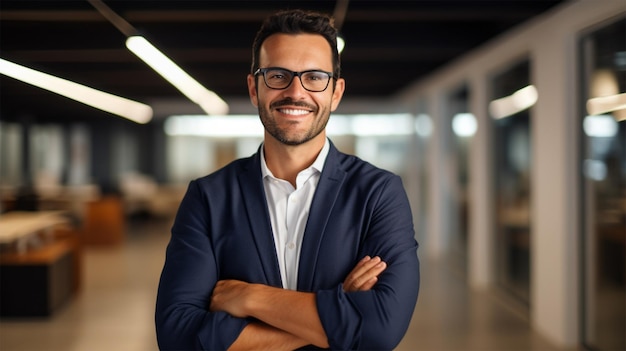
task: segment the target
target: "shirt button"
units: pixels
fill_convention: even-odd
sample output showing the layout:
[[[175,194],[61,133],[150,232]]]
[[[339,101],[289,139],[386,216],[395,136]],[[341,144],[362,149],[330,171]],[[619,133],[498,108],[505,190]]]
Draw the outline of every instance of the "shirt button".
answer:
[[[295,248],[295,244],[294,243],[290,243],[287,245],[288,249],[293,249]]]

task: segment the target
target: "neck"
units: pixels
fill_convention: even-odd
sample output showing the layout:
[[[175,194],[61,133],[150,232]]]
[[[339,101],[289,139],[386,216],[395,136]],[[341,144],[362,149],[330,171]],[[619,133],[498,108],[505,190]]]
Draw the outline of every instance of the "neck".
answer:
[[[295,187],[295,183],[298,173],[312,165],[323,147],[326,139],[322,132],[319,136],[303,144],[294,146],[286,145],[279,142],[275,139],[266,135],[264,142],[264,153],[267,166],[275,177],[289,181]]]

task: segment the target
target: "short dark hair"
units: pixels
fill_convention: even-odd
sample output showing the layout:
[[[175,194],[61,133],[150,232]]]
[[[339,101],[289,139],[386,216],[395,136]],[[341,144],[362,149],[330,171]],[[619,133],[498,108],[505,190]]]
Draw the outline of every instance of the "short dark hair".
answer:
[[[332,53],[333,69],[333,76],[338,79],[340,75],[340,59],[337,47],[337,31],[334,25],[334,19],[329,15],[312,11],[296,10],[284,10],[276,13],[266,18],[257,34],[253,43],[253,47],[251,73],[254,73],[259,67],[259,57],[261,45],[270,36],[277,33],[294,34],[299,34],[303,33],[312,34],[318,34],[324,37],[330,45]]]

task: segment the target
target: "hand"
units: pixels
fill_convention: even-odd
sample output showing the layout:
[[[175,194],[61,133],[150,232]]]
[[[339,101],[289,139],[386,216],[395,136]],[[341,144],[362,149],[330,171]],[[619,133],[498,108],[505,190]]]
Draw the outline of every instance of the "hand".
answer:
[[[300,292],[256,283],[256,284],[235,280],[221,280],[216,283],[209,302],[209,308],[211,312],[221,311],[238,318],[254,318],[259,321],[248,324],[236,342],[240,349],[248,350],[252,349],[256,350],[261,349],[277,350],[278,343],[292,350],[310,344],[323,348],[329,348],[328,340],[318,314],[315,294],[310,292]],[[260,347],[259,341],[263,342],[268,347]]]
[[[228,313],[233,316],[243,318],[248,317],[246,310],[247,295],[250,289],[251,284],[242,281],[234,280],[222,280],[217,282],[210,299],[210,312],[223,311]]]
[[[373,258],[369,256],[365,256],[355,267],[346,278],[343,283],[343,289],[345,292],[364,291],[370,290],[375,285],[378,280],[378,276],[386,269],[387,265],[381,258],[377,256]]]

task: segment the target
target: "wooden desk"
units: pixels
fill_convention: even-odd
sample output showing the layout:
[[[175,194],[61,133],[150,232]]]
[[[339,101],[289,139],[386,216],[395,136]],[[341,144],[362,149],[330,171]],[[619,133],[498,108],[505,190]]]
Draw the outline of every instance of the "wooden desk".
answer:
[[[16,244],[16,248],[18,252],[26,252],[28,241],[32,236],[42,232],[49,233],[55,226],[69,223],[69,218],[65,217],[63,211],[15,211],[5,213],[0,215],[0,244]]]
[[[81,279],[80,275],[81,261],[80,240],[77,232],[69,225],[70,219],[61,211],[20,212],[16,211],[0,215],[0,243],[9,246],[0,252],[0,317],[30,317],[49,316],[72,297],[79,290]],[[45,235],[43,241],[39,236],[41,232]],[[38,245],[29,245],[35,241]]]
[[[75,274],[79,268],[76,264],[77,249],[73,242],[68,239],[52,241],[43,246],[28,251],[24,253],[5,253],[0,256],[0,317],[43,317],[52,315],[56,310],[70,300],[77,289],[80,277]]]

